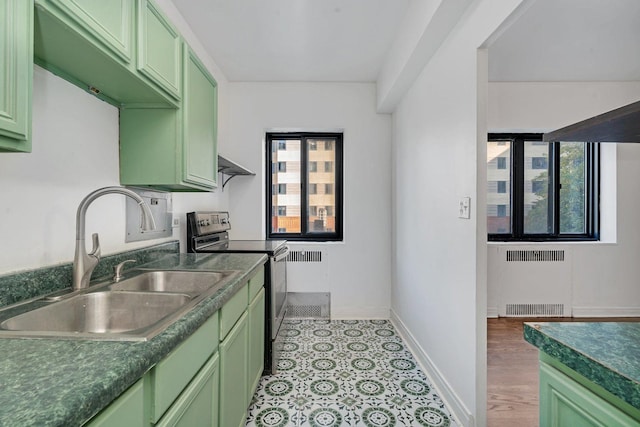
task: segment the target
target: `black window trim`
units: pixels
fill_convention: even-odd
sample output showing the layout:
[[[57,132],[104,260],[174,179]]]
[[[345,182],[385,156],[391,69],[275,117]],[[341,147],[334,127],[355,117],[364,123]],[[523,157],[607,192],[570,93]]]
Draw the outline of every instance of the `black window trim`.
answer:
[[[514,170],[524,170],[524,141],[542,141],[542,133],[489,133],[487,141],[498,141],[502,140],[511,142],[510,158],[511,164],[510,170],[511,186],[510,198],[511,210],[511,233],[488,233],[488,241],[501,242],[545,242],[596,241],[600,240],[599,231],[599,207],[600,203],[599,194],[600,176],[599,143],[586,143],[586,166],[588,177],[585,187],[585,202],[588,207],[585,213],[586,233],[579,234],[575,233],[559,233],[560,222],[552,219],[560,217],[560,186],[555,184],[560,182],[559,162],[560,158],[560,144],[556,142],[549,145],[549,156],[550,172],[549,186],[553,199],[553,212],[548,213],[553,224],[553,229],[550,233],[542,234],[527,234],[523,233],[524,205],[523,191],[524,187],[524,173],[514,174]]]
[[[266,240],[285,239],[291,241],[326,242],[343,240],[343,222],[344,218],[343,201],[343,149],[343,133],[315,132],[267,132],[266,137],[266,169],[267,173],[266,186],[267,193],[266,202]],[[273,140],[301,140],[301,165],[300,169],[301,185],[300,202],[304,202],[301,208],[301,233],[281,233],[272,231],[271,214],[272,199],[271,194],[272,176],[271,167],[273,156],[271,147]],[[309,198],[307,193],[308,159],[308,150],[309,145],[304,142],[308,139],[321,139],[324,138],[331,138],[335,140],[335,163],[334,167],[335,181],[334,189],[335,205],[335,232],[330,233],[308,232],[308,204]]]

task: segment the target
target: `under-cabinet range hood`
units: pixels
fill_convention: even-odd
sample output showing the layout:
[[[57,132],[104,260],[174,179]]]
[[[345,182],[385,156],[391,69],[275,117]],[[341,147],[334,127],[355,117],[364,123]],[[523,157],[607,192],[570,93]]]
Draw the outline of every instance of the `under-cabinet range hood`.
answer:
[[[236,176],[254,176],[255,173],[232,161],[218,154],[218,172],[223,175],[223,179],[222,190],[229,180]],[[225,180],[225,176],[227,177]]]
[[[633,103],[613,110],[545,134],[542,140],[550,142],[558,141],[571,142],[613,142],[636,143],[640,143],[640,101]]]

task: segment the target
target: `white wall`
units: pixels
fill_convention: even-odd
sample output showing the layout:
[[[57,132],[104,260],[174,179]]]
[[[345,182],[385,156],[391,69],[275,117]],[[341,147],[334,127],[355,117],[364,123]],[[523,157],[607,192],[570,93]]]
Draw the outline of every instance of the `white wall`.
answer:
[[[485,0],[474,3],[430,61],[402,100],[394,114],[394,174],[395,274],[392,290],[392,318],[407,335],[448,404],[463,425],[486,425],[486,331],[484,324],[486,280],[478,263],[486,263],[484,241],[478,244],[477,230],[484,218],[477,217],[477,187],[484,188],[478,180],[478,156],[484,154],[477,138],[486,130],[485,124],[478,121],[478,117],[484,117],[483,105],[486,79],[479,81],[478,75],[487,76],[486,56],[477,50],[521,1],[497,2]],[[458,219],[459,199],[465,196],[472,197],[472,219]]]
[[[311,131],[344,130],[344,241],[338,243],[290,244],[292,249],[309,248],[326,252],[326,269],[321,275],[311,274],[301,266],[290,264],[289,285],[291,291],[332,292],[332,317],[389,317],[390,253],[390,144],[391,138],[390,115],[375,113],[375,84],[326,83],[230,83],[230,134],[229,156],[258,174],[254,177],[238,177],[230,182],[230,212],[232,220],[231,239],[263,239],[265,235],[265,133],[269,130],[304,130]]]
[[[597,243],[541,244],[531,243],[517,247],[563,249],[569,253],[570,271],[568,287],[571,307],[569,312],[576,316],[613,316],[640,315],[640,288],[637,283],[640,272],[640,265],[634,261],[640,244],[640,230],[637,226],[635,212],[640,206],[640,201],[637,196],[640,177],[640,144],[607,144],[602,146],[601,173],[601,221],[602,241]],[[489,127],[491,132],[543,132],[559,128],[627,104],[640,99],[640,82],[540,82],[518,83],[497,82],[489,84]],[[505,293],[501,267],[500,248],[515,248],[514,244],[490,243],[488,254],[488,313],[497,315],[498,305]],[[539,263],[537,270],[540,280],[552,279],[550,269]],[[558,294],[553,291],[547,292],[545,297],[551,302],[560,297],[561,288],[557,288]],[[511,298],[517,299],[518,295],[511,294]]]

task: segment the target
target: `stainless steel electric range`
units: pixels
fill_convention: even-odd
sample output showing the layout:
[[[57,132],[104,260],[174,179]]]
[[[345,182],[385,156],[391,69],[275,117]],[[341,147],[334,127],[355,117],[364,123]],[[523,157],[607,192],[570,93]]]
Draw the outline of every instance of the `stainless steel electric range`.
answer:
[[[286,312],[287,302],[286,262],[289,251],[286,240],[229,240],[228,231],[231,227],[228,212],[189,212],[187,216],[187,251],[194,253],[263,253],[269,257],[269,261],[266,265],[265,290],[266,294],[265,321],[266,328],[265,335],[265,361],[264,374],[267,375],[276,373],[281,338],[280,333],[280,328]]]

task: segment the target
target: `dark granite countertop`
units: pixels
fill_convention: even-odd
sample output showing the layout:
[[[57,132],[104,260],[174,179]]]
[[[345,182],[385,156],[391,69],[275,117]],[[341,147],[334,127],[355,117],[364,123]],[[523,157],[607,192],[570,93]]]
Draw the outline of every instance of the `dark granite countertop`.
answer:
[[[81,425],[97,413],[144,375],[147,371],[196,330],[232,296],[259,266],[266,262],[266,256],[259,254],[172,254],[140,267],[163,269],[216,270],[242,270],[242,274],[234,276],[215,294],[201,302],[179,320],[149,341],[128,342],[73,340],[0,338],[0,426],[72,426]]]
[[[551,322],[539,323],[525,323],[524,332],[525,339],[545,353],[636,408],[640,409],[640,323],[636,322]]]

